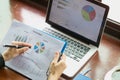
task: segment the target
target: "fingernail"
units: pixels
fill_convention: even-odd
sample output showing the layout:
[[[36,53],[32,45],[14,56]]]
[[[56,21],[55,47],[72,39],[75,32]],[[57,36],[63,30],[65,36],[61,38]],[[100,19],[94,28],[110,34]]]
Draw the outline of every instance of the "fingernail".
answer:
[[[30,48],[26,47],[24,48],[27,50]]]
[[[12,41],[13,44],[15,41]]]

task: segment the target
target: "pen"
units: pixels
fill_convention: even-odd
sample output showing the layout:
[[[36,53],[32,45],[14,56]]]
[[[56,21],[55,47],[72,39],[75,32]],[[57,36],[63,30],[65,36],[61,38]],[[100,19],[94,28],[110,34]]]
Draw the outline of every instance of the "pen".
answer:
[[[63,54],[64,53],[60,53],[60,55],[58,61],[59,62]]]
[[[26,47],[27,46],[15,45],[3,45],[3,47],[6,47],[15,48],[19,49],[20,48]],[[29,48],[31,48],[30,46]]]
[[[59,62],[62,56],[64,51],[67,44],[65,41],[65,44],[62,49],[60,53],[60,55],[58,61]]]

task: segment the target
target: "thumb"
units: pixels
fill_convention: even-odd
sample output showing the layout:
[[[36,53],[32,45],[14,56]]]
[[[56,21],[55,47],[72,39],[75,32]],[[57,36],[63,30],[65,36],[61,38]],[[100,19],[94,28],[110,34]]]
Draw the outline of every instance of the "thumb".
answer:
[[[56,52],[53,60],[56,64],[59,58],[59,52]]]
[[[28,47],[24,47],[17,50],[18,53],[23,53],[29,49]]]

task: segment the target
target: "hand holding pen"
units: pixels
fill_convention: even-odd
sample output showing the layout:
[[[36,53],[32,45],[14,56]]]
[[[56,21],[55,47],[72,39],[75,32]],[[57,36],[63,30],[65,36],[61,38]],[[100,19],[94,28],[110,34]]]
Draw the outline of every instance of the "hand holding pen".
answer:
[[[61,75],[64,70],[65,70],[66,66],[66,56],[64,54],[60,56],[60,53],[58,52],[56,52],[52,62],[51,61],[50,67],[49,67],[47,72],[48,78],[48,80],[57,80]]]
[[[9,47],[4,53],[3,51],[3,56],[5,61],[10,60],[10,59],[15,57],[23,53],[29,49],[30,47],[31,49],[31,44],[23,42],[21,42],[13,41],[11,45],[3,45],[3,47]]]

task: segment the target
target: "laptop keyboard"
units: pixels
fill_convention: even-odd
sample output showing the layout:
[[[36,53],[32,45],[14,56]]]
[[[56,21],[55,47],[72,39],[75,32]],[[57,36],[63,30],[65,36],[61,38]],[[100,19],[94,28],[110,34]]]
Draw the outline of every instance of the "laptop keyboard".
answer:
[[[67,42],[67,45],[64,52],[65,55],[77,61],[77,62],[81,61],[79,60],[82,59],[85,55],[90,49],[90,48],[76,41],[71,39],[66,36],[59,33],[49,28],[44,28],[44,31],[50,34],[63,40]]]

